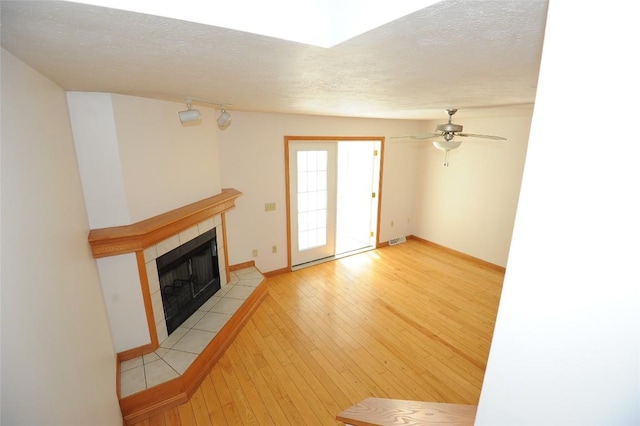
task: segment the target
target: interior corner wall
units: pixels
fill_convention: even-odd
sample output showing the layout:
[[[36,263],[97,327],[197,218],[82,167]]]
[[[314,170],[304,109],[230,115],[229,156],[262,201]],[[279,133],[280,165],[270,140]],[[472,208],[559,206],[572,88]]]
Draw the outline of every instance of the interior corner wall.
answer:
[[[123,423],[116,393],[116,359],[96,265],[87,243],[89,227],[75,154],[65,94],[63,90],[3,49],[1,60],[1,119],[2,123],[1,192],[2,301],[1,310],[1,395],[0,424],[67,424],[117,425]]]
[[[532,110],[514,109],[511,116],[465,118],[463,111],[454,116],[454,122],[463,125],[465,131],[471,133],[503,136],[508,140],[502,141],[474,138],[462,138],[462,145],[448,154],[448,166],[444,165],[445,153],[434,148],[430,142],[424,143],[419,150],[420,165],[415,182],[416,220],[414,226],[415,236],[503,267],[507,265],[508,256],[528,143]],[[432,122],[432,128],[438,123]]]
[[[637,24],[637,6],[630,2],[600,3],[551,1],[549,5],[536,104],[509,260],[476,418],[476,425],[640,425],[640,270],[638,266],[640,223],[638,144],[618,132],[603,136],[601,123],[615,126],[633,118],[637,109],[639,63],[629,52],[637,51],[640,28]]]

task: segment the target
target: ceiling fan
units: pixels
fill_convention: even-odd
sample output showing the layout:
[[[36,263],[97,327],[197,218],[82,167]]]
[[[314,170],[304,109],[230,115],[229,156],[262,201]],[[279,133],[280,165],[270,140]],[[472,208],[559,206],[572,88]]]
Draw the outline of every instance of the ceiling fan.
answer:
[[[464,126],[452,123],[452,116],[459,110],[451,108],[446,110],[448,112],[449,118],[447,123],[437,125],[436,132],[422,134],[393,137],[394,138],[428,139],[441,137],[444,139],[433,141],[434,147],[445,152],[445,161],[444,165],[448,167],[448,152],[459,147],[463,143],[459,140],[454,140],[454,136],[479,138],[495,140],[506,140],[506,138],[498,136],[476,134],[466,133],[462,133],[463,127]]]

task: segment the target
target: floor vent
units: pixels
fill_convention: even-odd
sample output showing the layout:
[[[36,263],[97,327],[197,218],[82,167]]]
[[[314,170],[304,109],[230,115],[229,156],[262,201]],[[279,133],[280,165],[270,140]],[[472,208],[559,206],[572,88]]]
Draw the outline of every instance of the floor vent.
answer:
[[[395,245],[406,242],[406,237],[402,236],[402,237],[390,239],[389,241],[389,245]]]

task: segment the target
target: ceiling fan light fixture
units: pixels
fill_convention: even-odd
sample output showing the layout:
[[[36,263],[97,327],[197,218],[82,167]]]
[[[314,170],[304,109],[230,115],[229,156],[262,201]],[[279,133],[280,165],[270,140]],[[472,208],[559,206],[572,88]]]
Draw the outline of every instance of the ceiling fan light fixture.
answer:
[[[448,140],[450,141],[445,140],[439,141],[441,140],[435,140],[437,141],[433,141],[433,146],[436,148],[445,152],[458,148],[461,144],[462,143],[461,141],[453,140]]]

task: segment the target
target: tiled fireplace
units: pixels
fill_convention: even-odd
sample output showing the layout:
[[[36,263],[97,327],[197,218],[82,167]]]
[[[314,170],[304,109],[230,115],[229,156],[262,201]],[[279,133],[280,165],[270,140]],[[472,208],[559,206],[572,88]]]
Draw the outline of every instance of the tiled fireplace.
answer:
[[[252,264],[231,271],[227,261],[226,248],[225,212],[235,206],[235,199],[242,194],[235,189],[225,189],[219,194],[131,225],[90,230],[89,240],[94,257],[99,258],[135,255],[150,342],[118,353],[121,374],[118,376],[120,403],[125,423],[135,423],[155,412],[186,401],[204,378],[210,368],[225,351],[250,315],[267,293],[265,280]],[[158,258],[215,229],[217,254],[221,288],[171,334],[167,332],[158,267]]]
[[[142,324],[138,325],[136,344],[125,346],[121,344],[118,353],[126,352],[124,358],[140,354],[134,351],[142,352],[152,350],[168,336],[162,302],[156,259],[174,249],[213,229],[216,231],[220,275],[222,285],[228,281],[228,263],[226,259],[226,251],[224,213],[235,206],[235,199],[242,194],[234,189],[224,189],[219,194],[130,225],[90,230],[89,239],[94,257],[99,259],[122,257],[132,259],[137,265],[138,272],[127,271],[127,280],[138,280],[140,284],[130,283],[140,289],[142,299],[139,305],[145,312],[141,312],[144,318]],[[145,340],[150,343],[145,348],[144,333],[148,336]],[[120,329],[124,334],[128,331],[120,325]],[[118,311],[112,311],[109,315],[118,315]],[[132,278],[131,273],[139,276]],[[146,333],[141,327],[148,328]]]
[[[167,326],[163,307],[163,303],[156,259],[169,252],[192,241],[198,237],[213,229],[216,229],[217,252],[217,256],[219,264],[220,282],[223,286],[228,282],[225,265],[226,263],[224,252],[224,233],[222,227],[221,215],[218,215],[206,220],[145,249],[144,254],[145,267],[151,300],[153,315],[153,320],[155,324],[158,342],[164,342],[168,337]]]
[[[263,282],[264,278],[255,267],[248,267],[230,272],[230,281],[219,291],[214,295],[168,337],[160,341],[159,346],[155,351],[121,362],[120,395],[125,398],[158,385],[168,382],[184,374],[188,367],[192,365],[205,348],[221,331],[241,307],[247,298],[251,296],[256,288]]]

